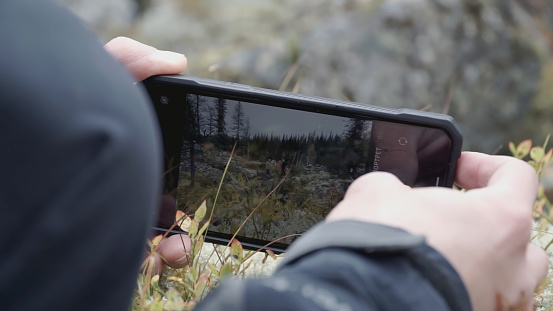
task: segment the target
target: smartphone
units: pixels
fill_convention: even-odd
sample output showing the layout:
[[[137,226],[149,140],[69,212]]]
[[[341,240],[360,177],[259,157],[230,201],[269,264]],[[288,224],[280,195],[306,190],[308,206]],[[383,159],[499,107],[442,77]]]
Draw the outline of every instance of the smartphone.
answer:
[[[408,109],[390,109],[363,104],[308,96],[265,89],[239,84],[179,75],[151,77],[142,83],[150,97],[158,117],[163,137],[165,156],[165,194],[175,197],[179,209],[191,215],[201,202],[206,201],[209,215],[213,214],[206,241],[226,244],[240,227],[236,237],[245,248],[256,249],[264,247],[276,252],[283,252],[295,238],[322,220],[341,199],[349,185],[358,177],[369,172],[384,171],[394,174],[406,185],[414,187],[436,186],[451,187],[462,145],[462,134],[451,116]],[[168,230],[174,219],[158,223],[157,230]]]

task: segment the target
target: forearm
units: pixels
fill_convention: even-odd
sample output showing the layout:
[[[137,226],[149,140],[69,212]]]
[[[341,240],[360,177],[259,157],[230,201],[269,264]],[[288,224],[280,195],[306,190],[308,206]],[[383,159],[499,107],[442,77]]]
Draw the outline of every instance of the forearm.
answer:
[[[237,310],[445,310],[470,310],[470,302],[459,276],[440,254],[425,244],[423,238],[410,235],[400,230],[373,224],[348,221],[321,224],[293,246],[280,267],[271,277],[264,279],[241,281],[229,281],[214,292],[204,303],[199,306],[199,310],[229,309],[230,305]]]

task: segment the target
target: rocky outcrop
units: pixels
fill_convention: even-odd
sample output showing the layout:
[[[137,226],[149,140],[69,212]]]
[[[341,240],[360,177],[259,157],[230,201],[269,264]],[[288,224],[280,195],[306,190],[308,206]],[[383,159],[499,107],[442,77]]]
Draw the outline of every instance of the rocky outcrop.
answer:
[[[449,113],[457,119],[464,133],[467,149],[493,152],[517,133],[537,90],[544,59],[548,57],[547,42],[539,28],[550,24],[538,25],[528,12],[530,4],[525,1],[481,0],[338,0],[270,1],[234,0],[184,1],[151,1],[151,6],[141,15],[135,15],[132,25],[119,32],[165,49],[177,50],[187,54],[190,65],[189,74],[225,80],[231,80],[266,87],[293,90],[303,93],[390,107],[405,107]],[[99,16],[85,19],[100,31],[108,24],[129,20],[126,14]],[[112,1],[135,11],[129,0]],[[78,8],[86,1],[66,0]],[[112,31],[105,36],[114,36]]]

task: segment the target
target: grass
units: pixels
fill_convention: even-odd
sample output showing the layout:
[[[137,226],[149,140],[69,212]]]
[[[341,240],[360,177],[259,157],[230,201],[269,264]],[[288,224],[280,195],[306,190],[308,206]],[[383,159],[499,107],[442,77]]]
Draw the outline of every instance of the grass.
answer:
[[[224,246],[205,245],[204,240],[209,224],[209,220],[213,215],[216,203],[222,188],[233,153],[232,152],[217,191],[211,212],[206,221],[202,222],[207,214],[208,208],[205,201],[197,208],[193,215],[187,215],[179,211],[175,225],[179,225],[188,231],[192,244],[190,251],[189,265],[182,269],[167,269],[160,275],[154,274],[152,255],[146,258],[142,267],[142,271],[138,277],[136,293],[132,305],[132,310],[192,310],[199,301],[205,297],[210,290],[218,285],[221,280],[227,277],[246,277],[270,274],[274,268],[278,258],[272,252],[246,251],[234,237],[228,245]],[[553,257],[553,211],[551,202],[545,195],[543,185],[540,185],[540,191],[534,207],[535,225],[532,241],[546,250]],[[520,159],[524,159],[534,167],[539,175],[550,166],[553,150],[546,151],[547,139],[543,146],[532,146],[532,141],[526,140],[517,145],[510,143],[510,149],[514,156]],[[553,311],[553,273],[550,269],[549,276],[540,289],[535,293],[536,310],[545,311]],[[238,229],[235,235],[282,183],[287,176],[287,173],[279,184],[258,203]],[[158,236],[149,242],[150,254],[154,253],[162,237]],[[251,268],[257,265],[253,272]]]
[[[233,148],[217,190],[213,204],[207,221],[203,222],[207,212],[206,200],[197,208],[192,217],[179,210],[173,227],[178,226],[189,234],[191,245],[189,252],[189,265],[181,269],[166,269],[162,275],[155,275],[154,270],[154,256],[157,247],[165,236],[157,236],[149,242],[150,252],[142,266],[142,271],[138,278],[137,290],[132,305],[132,310],[192,310],[196,304],[200,300],[225,277],[234,276],[244,276],[254,262],[254,256],[261,254],[262,249],[255,251],[245,251],[239,241],[234,239],[248,220],[282,183],[289,173],[290,169],[277,186],[255,207],[237,230],[228,245],[221,247],[213,247],[208,250],[209,256],[205,257],[205,251],[209,248],[204,246],[205,235],[211,222],[217,201],[221,192],[222,186],[235,150]],[[263,265],[270,256],[274,261],[277,257],[272,251],[266,250],[262,261]]]

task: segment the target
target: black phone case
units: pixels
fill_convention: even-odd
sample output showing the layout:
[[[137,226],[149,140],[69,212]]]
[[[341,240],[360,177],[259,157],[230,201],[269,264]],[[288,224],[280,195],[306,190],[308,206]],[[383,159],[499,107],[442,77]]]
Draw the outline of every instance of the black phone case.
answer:
[[[356,117],[412,125],[417,125],[440,129],[446,132],[451,141],[450,155],[446,177],[441,186],[449,187],[453,185],[458,158],[460,157],[462,146],[462,135],[457,125],[451,116],[430,112],[407,109],[393,109],[352,102],[317,97],[266,89],[240,84],[180,75],[162,75],[151,77],[142,82],[145,86],[166,85],[178,86],[185,93],[190,93],[216,97],[223,97],[228,99],[266,105],[347,117]],[[171,135],[171,126],[164,124],[164,117],[160,116],[160,120],[163,136]],[[263,245],[240,240],[246,248],[257,249]],[[227,241],[223,238],[213,236],[210,242],[221,243]],[[285,246],[275,246],[267,248],[279,252],[283,251]],[[180,152],[178,149],[168,152]]]
[[[462,135],[459,128],[453,118],[448,115],[410,109],[393,109],[352,102],[317,97],[266,89],[240,84],[180,75],[161,75],[152,77],[142,82],[146,85],[151,84],[162,84],[177,85],[183,88],[183,92],[189,90],[203,95],[220,96],[236,100],[246,100],[253,103],[265,104],[269,103],[274,106],[348,117],[353,116],[367,117],[384,121],[415,125],[422,125],[444,130],[449,136],[452,142],[449,163],[449,168],[444,186],[451,187],[454,180],[457,160],[460,156],[462,147]]]

